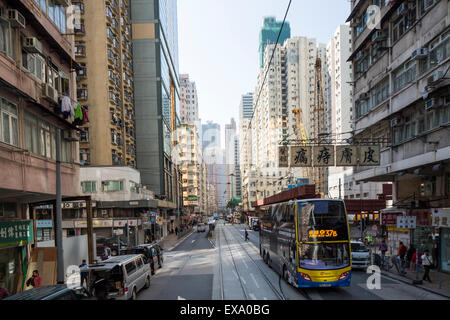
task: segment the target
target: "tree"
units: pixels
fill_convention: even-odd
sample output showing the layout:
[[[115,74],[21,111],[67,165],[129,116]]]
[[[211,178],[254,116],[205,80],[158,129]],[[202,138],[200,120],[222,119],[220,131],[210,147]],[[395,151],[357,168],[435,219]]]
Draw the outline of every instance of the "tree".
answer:
[[[228,200],[227,207],[227,208],[231,208],[229,209],[234,210],[240,203],[241,202],[240,198],[231,198],[229,202]]]

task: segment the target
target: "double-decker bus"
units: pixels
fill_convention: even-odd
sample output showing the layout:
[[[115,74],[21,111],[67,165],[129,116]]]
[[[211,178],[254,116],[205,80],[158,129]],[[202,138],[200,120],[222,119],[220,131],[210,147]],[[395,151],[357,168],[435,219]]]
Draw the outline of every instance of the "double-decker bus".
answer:
[[[351,278],[351,257],[349,228],[345,205],[343,200],[324,199],[307,199],[287,202],[261,207],[260,253],[266,263],[283,276],[287,282],[299,288],[316,287],[349,286]]]

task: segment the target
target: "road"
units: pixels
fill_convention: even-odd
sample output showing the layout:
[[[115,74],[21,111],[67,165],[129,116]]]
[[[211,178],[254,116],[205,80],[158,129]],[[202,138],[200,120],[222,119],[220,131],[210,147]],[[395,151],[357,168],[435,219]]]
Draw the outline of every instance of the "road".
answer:
[[[244,233],[245,225],[225,225],[220,221],[216,227],[214,240],[207,238],[205,233],[194,233],[188,237],[172,251],[165,253],[165,264],[152,278],[150,288],[138,294],[138,300],[212,300],[352,300],[439,300],[444,298],[421,289],[387,277],[381,276],[381,289],[369,290],[366,285],[369,275],[363,271],[352,271],[352,277],[351,286],[347,288],[296,289],[281,279],[279,275],[266,265],[262,260],[259,254],[259,232],[249,231],[249,242],[244,242]]]

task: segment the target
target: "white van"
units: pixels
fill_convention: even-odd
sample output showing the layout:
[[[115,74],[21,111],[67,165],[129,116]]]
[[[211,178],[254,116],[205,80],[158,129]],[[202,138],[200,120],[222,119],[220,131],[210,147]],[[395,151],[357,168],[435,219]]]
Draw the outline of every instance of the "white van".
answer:
[[[148,288],[150,284],[151,271],[150,266],[142,254],[135,254],[131,255],[125,255],[115,256],[99,263],[92,264],[79,270],[88,272],[88,288],[92,295],[100,299],[114,299],[125,300],[129,299],[136,300],[137,294],[142,288]]]
[[[363,242],[357,241],[353,241],[352,239],[351,244],[351,252],[352,268],[359,268],[366,269],[370,264],[370,253],[369,249],[365,246]]]

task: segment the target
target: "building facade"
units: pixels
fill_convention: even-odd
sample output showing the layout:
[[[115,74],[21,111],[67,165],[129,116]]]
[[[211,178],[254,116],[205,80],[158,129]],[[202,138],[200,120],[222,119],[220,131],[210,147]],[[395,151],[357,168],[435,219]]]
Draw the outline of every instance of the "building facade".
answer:
[[[0,3],[0,163],[1,170],[0,177],[0,285],[13,294],[23,290],[30,257],[33,251],[31,246],[36,237],[34,212],[30,208],[32,203],[43,201],[56,201],[57,175],[57,133],[61,135],[61,191],[63,196],[77,196],[79,192],[79,165],[77,135],[73,116],[76,87],[75,83],[74,38],[66,34],[72,33],[67,23],[66,7],[47,1],[2,1]],[[68,111],[67,116],[62,115],[62,98]],[[49,279],[44,279],[43,285],[54,283]]]
[[[360,1],[352,2],[352,11],[348,19],[353,29],[353,51],[349,59],[353,65],[354,89],[353,114],[356,133],[354,140],[365,139],[378,142],[380,146],[380,167],[360,167],[356,169],[354,175],[357,182],[392,182],[394,207],[404,209],[404,214],[416,216],[418,226],[407,233],[388,225],[388,239],[404,236],[417,247],[425,243],[430,250],[433,245],[433,240],[437,234],[442,238],[448,237],[448,228],[440,224],[435,225],[432,219],[439,208],[445,208],[449,206],[450,183],[449,185],[450,139],[447,128],[450,121],[450,83],[447,75],[450,67],[449,54],[449,17],[450,3],[446,1],[398,1],[386,3],[380,8],[381,20],[380,29],[369,28],[365,19],[367,7],[371,5],[371,1]],[[439,264],[448,260],[448,254],[445,247],[440,246]],[[442,263],[442,269],[448,271],[448,266]]]
[[[181,94],[180,99],[180,115],[181,121],[193,124],[197,124],[199,121],[199,115],[198,100],[197,91],[196,87],[195,82],[189,80],[189,75],[185,74],[180,74],[180,90]]]
[[[80,162],[85,165],[119,165],[136,167],[136,138],[134,121],[135,117],[133,83],[133,62],[132,58],[130,4],[130,0],[94,1],[72,1],[78,15],[74,22],[76,58],[82,67],[77,74],[77,100],[90,111],[90,122],[84,126],[80,144]]]
[[[276,17],[265,17],[263,23],[260,33],[259,42],[260,67],[260,68],[264,68],[264,61],[265,49],[268,44],[272,44],[276,43],[282,24],[282,21],[276,21]],[[291,37],[291,34],[289,22],[285,22],[285,23],[281,32],[280,37],[278,40],[281,45],[287,39]]]

